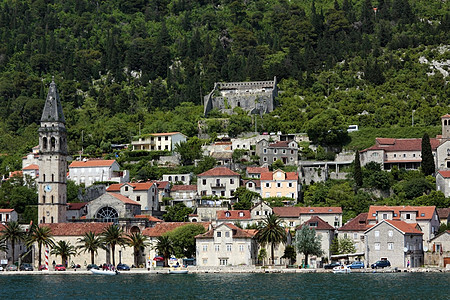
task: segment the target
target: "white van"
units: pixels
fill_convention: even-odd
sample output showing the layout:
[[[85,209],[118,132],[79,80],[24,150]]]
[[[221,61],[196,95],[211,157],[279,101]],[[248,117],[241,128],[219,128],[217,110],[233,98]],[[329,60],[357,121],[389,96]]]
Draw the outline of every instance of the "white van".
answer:
[[[351,132],[358,131],[359,129],[358,125],[349,125],[347,131],[347,132]]]

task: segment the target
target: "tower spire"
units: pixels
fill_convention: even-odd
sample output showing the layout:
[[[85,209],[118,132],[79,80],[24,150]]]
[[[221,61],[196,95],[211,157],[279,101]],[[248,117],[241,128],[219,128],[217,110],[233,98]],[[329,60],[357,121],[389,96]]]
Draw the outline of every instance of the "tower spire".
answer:
[[[52,82],[51,82],[45,103],[41,119],[41,122],[60,122],[65,123],[62,107],[60,100],[59,94],[57,90],[56,85],[54,81],[54,76],[52,76]]]

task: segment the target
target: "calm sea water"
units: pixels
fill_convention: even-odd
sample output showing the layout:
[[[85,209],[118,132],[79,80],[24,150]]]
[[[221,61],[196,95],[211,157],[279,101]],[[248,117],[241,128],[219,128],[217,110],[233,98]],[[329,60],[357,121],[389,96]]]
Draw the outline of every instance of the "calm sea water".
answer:
[[[18,275],[0,276],[0,299],[49,299],[53,298],[66,299],[381,299],[450,299],[450,273],[416,273],[332,274],[328,273],[318,274],[198,274],[176,275],[140,274],[122,274],[118,276],[72,275]]]

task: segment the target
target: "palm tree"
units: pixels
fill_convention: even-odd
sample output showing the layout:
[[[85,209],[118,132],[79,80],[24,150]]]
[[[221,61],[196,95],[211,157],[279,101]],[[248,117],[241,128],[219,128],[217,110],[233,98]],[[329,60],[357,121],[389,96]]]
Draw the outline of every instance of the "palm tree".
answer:
[[[157,249],[158,254],[163,256],[164,258],[164,266],[167,266],[170,255],[174,253],[174,250],[173,245],[171,239],[167,236],[159,236],[157,239],[157,244],[153,247],[156,251]]]
[[[95,235],[92,231],[85,233],[83,237],[78,239],[78,243],[81,243],[81,245],[77,246],[77,248],[83,250],[84,254],[86,251],[90,252],[91,258],[91,264],[94,264],[94,254],[98,254],[98,249],[102,248],[103,250],[104,246],[100,237],[96,236]]]
[[[128,238],[127,243],[130,247],[133,247],[134,259],[134,265],[136,266],[140,265],[138,260],[140,252],[146,248],[149,244],[148,239],[148,237],[139,232],[134,232],[136,233],[131,233],[126,237]]]
[[[6,253],[8,249],[8,248],[5,241],[1,240],[0,241],[0,251],[4,252]]]
[[[11,242],[12,254],[12,263],[14,263],[15,259],[15,248],[16,242],[24,241],[25,237],[25,233],[20,226],[18,222],[14,221],[7,223],[4,228],[1,232],[1,240],[6,243],[7,241]]]
[[[274,263],[274,246],[286,241],[286,232],[284,228],[280,225],[281,221],[277,215],[273,214],[267,216],[263,223],[261,227],[256,234],[255,237],[258,242],[262,247],[270,243],[271,245],[271,254],[272,266]]]
[[[53,247],[55,243],[54,243],[50,228],[46,226],[41,227],[35,224],[33,224],[30,231],[26,242],[28,247],[30,247],[35,243],[39,244],[38,245],[38,260],[39,266],[41,266],[42,250],[42,246],[44,246]]]
[[[68,265],[68,261],[70,258],[70,256],[75,256],[77,253],[76,248],[68,242],[64,241],[65,240],[60,240],[54,247],[51,252],[52,255],[61,256],[61,260],[62,259],[61,263],[67,267]]]
[[[127,242],[124,236],[123,231],[118,225],[113,224],[111,225],[110,225],[103,231],[101,241],[106,245],[110,246],[112,253],[112,258],[113,264],[115,267],[115,246],[118,245],[123,245]]]

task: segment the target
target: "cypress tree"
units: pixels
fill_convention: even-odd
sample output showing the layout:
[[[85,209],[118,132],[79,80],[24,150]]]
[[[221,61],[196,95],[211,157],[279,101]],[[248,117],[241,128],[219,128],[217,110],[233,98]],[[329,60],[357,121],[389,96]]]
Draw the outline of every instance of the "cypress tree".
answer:
[[[423,136],[422,141],[422,147],[421,151],[422,161],[422,171],[426,176],[428,175],[432,175],[435,171],[435,164],[430,142],[430,138],[426,132]]]
[[[362,172],[361,168],[359,151],[356,151],[355,155],[354,166],[354,177],[356,188],[357,189],[361,187],[363,183]]]

